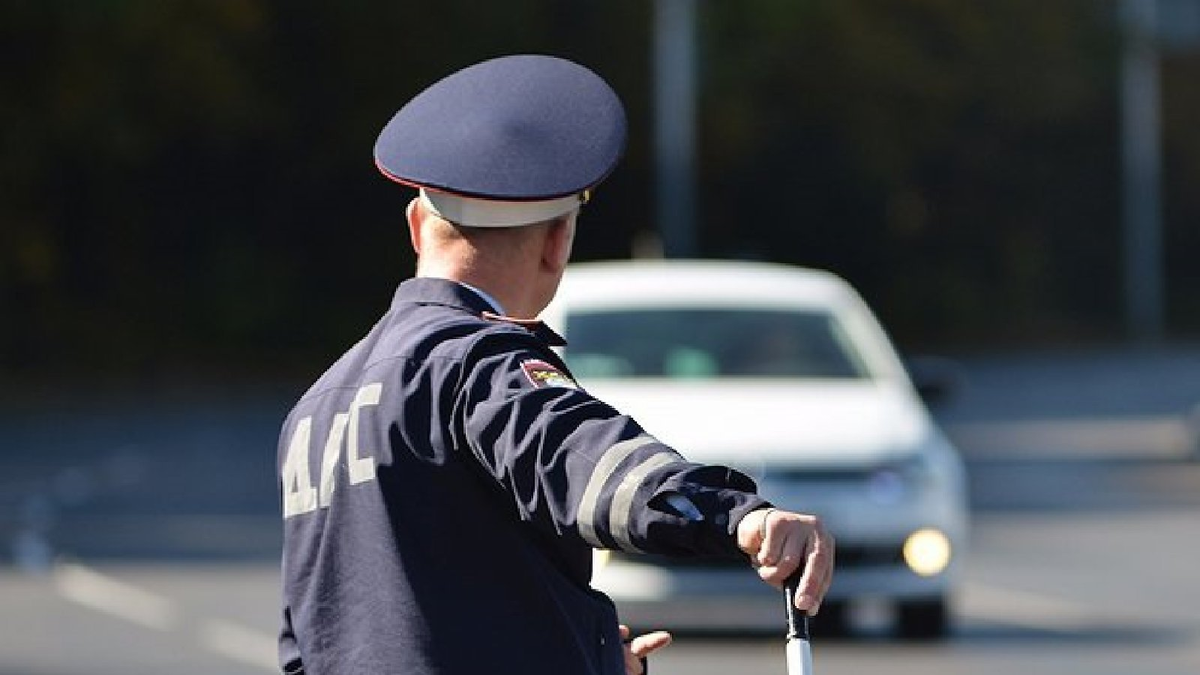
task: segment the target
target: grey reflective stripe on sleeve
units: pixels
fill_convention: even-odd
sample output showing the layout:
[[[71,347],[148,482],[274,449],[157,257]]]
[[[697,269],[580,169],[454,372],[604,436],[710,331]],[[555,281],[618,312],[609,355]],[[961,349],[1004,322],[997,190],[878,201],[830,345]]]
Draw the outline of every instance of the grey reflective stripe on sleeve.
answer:
[[[607,547],[598,537],[594,522],[603,488],[623,460],[642,447],[658,441],[648,434],[643,434],[617,443],[607,449],[596,464],[578,506],[576,518],[578,528],[581,536],[592,545],[599,548]]]
[[[659,467],[684,460],[682,457],[673,451],[662,451],[648,458],[625,475],[614,494],[610,512],[610,532],[622,550],[638,553],[643,552],[632,543],[629,533],[629,526],[632,515],[633,501],[637,491],[649,474]]]

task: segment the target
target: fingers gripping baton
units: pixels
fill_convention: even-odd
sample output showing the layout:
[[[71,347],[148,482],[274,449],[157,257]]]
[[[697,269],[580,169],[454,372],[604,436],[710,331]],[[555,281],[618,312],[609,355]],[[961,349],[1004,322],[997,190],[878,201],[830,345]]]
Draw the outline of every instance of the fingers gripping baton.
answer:
[[[802,571],[798,571],[784,583],[784,590],[788,628],[786,649],[787,675],[812,675],[813,671],[809,636],[808,613],[795,607],[795,599]]]

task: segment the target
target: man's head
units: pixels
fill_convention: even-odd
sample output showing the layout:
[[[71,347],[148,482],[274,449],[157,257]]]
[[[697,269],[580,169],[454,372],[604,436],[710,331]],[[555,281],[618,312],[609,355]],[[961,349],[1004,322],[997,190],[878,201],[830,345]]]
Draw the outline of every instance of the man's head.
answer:
[[[613,90],[595,73],[570,61],[542,55],[518,55],[494,59],[463,69],[437,82],[406,104],[383,129],[375,146],[376,166],[390,179],[420,189],[408,210],[410,229],[419,258],[418,273],[467,281],[497,296],[510,313],[538,313],[552,297],[569,255],[578,210],[593,188],[613,170],[625,147],[626,125],[623,107]],[[545,295],[541,307],[509,307],[512,285],[528,287],[529,302]],[[510,271],[503,279],[493,278],[506,266]]]
[[[532,319],[552,300],[569,259],[575,231],[578,209],[548,220],[505,228],[466,226],[454,223],[431,211],[424,200],[415,197],[408,206],[407,215],[412,245],[418,256],[417,276],[444,278],[463,281],[487,291],[501,302],[506,313],[517,318]]]

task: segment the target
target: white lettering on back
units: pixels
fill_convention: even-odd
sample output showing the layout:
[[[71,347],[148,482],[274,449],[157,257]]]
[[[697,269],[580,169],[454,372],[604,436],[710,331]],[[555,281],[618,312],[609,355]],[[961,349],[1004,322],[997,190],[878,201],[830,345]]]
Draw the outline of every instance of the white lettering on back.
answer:
[[[344,441],[347,449],[347,473],[349,485],[357,485],[376,478],[376,467],[374,455],[360,447],[360,421],[363,407],[379,405],[382,391],[382,383],[373,383],[362,387],[357,391],[348,411],[336,413],[332,420],[321,457],[319,487],[313,484],[310,469],[313,416],[306,416],[297,422],[288,445],[281,471],[281,479],[283,490],[283,515],[285,519],[329,506],[335,489],[337,470]]]

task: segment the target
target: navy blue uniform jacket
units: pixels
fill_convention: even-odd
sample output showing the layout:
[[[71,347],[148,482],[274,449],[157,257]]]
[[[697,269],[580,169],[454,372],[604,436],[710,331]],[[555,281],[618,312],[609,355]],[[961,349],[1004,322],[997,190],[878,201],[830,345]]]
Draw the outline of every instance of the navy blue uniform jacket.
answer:
[[[524,675],[624,675],[623,659],[613,602],[590,586],[592,547],[673,555],[738,554],[734,534],[740,516],[764,504],[750,479],[729,469],[691,463],[644,431],[636,422],[580,389],[551,347],[562,340],[542,324],[519,324],[488,315],[489,305],[471,289],[445,279],[417,278],[401,283],[388,314],[313,385],[287,417],[278,448],[284,519],[282,669],[311,675],[520,673]],[[668,504],[682,494],[695,508],[682,513]]]

